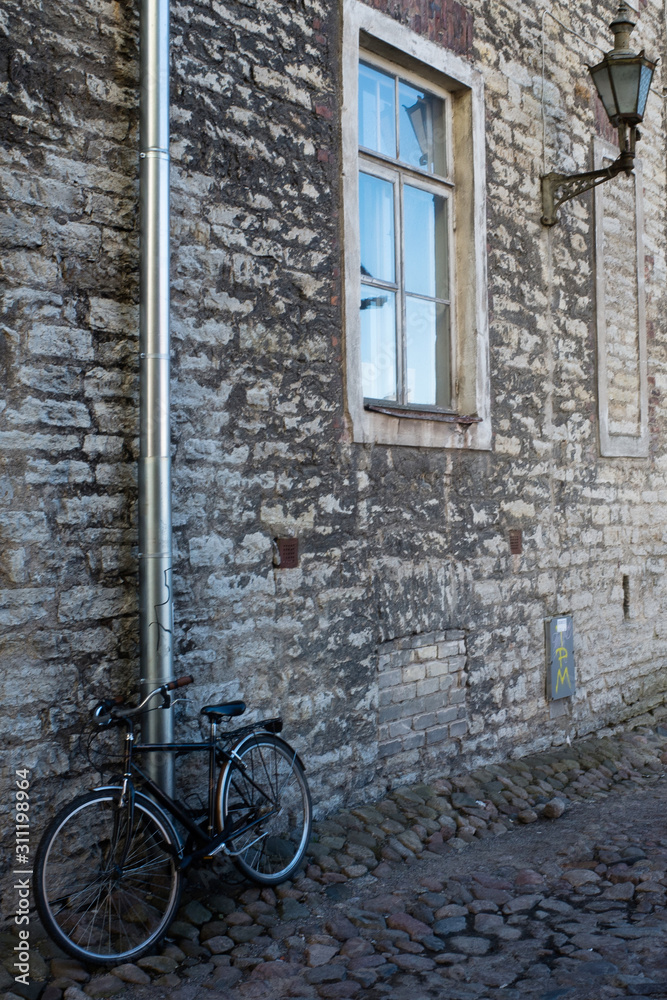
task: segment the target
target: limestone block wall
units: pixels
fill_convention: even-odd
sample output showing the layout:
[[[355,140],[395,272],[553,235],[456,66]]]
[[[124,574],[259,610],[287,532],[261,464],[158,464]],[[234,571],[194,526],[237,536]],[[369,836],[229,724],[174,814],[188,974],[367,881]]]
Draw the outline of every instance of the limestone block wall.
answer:
[[[558,227],[541,226],[540,175],[546,170],[591,170],[595,137],[613,140],[585,69],[608,47],[617,0],[545,5],[529,0],[367,0],[379,13],[468,61],[484,81],[491,448],[478,452],[353,444],[345,409],[341,149],[341,3],[321,0],[186,0],[172,7],[172,420],[176,669],[198,679],[179,711],[179,732],[196,733],[200,703],[243,696],[256,716],[283,713],[286,733],[306,759],[317,811],[378,794],[405,775],[516,755],[584,734],[661,702],[667,688],[667,475],[665,409],[667,386],[664,57],[658,67],[642,133],[648,446],[643,456],[601,455],[598,414],[595,215],[590,193],[563,206]],[[0,9],[0,650],[0,783],[7,788],[15,766],[31,767],[37,826],[92,777],[77,750],[79,732],[97,698],[137,687],[136,468],[138,445],[138,18],[136,8],[106,0],[5,0]],[[545,699],[544,617],[573,614],[578,693],[557,709]],[[434,711],[412,704],[410,669],[462,658],[446,698]],[[641,0],[635,44],[663,57],[665,30],[663,0]],[[273,564],[274,539],[299,537],[300,566],[284,570]],[[618,178],[609,187],[607,225],[623,218],[626,190]],[[635,427],[634,414],[616,372],[618,427]],[[465,652],[441,653],[439,636],[465,634]],[[395,688],[398,717],[382,719],[383,699]],[[510,553],[509,531],[522,530],[523,553]],[[382,686],[404,653],[400,681]],[[8,831],[9,801],[0,797],[2,828]],[[617,338],[614,357],[635,348]],[[400,737],[400,752],[384,753]]]

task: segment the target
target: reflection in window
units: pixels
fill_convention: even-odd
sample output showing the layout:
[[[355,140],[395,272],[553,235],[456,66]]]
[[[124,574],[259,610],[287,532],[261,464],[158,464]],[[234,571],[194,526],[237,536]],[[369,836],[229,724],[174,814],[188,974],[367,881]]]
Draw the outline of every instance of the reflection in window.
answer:
[[[399,160],[432,173],[446,175],[445,156],[444,101],[436,97],[400,81],[399,86],[399,99],[400,119],[399,134],[400,139]]]
[[[359,197],[360,215],[361,271],[364,276],[391,282],[395,281],[394,214],[393,185],[389,182],[362,172],[359,176]]]
[[[406,368],[407,372],[406,399],[407,404],[448,407],[450,398],[449,325],[449,306],[435,301],[406,296]]]
[[[395,87],[394,78],[362,63],[359,67],[359,145],[394,158],[396,154]]]
[[[438,97],[362,62],[359,67],[359,145],[388,157],[399,160],[427,172],[446,176],[445,102]],[[398,149],[396,114],[398,106]]]
[[[361,284],[361,347],[363,392],[365,397],[383,400],[396,401],[397,395],[395,292],[380,291],[377,287]]]
[[[405,284],[406,291],[431,297],[448,298],[447,223],[447,202],[445,198],[406,184],[403,192]]]

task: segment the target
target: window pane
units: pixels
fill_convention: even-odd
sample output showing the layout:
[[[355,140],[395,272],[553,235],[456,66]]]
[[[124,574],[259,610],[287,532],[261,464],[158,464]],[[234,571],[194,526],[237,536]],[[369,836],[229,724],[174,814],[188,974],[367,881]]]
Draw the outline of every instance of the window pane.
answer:
[[[394,158],[396,157],[395,85],[395,78],[361,63],[359,69],[358,115],[359,119],[359,144],[364,147]]]
[[[407,357],[406,402],[410,404],[433,405],[447,408],[450,404],[449,309],[446,305],[406,296],[406,351]]]
[[[389,282],[395,282],[394,209],[394,194],[393,185],[389,182],[365,173],[359,173],[359,184],[361,275]]]
[[[399,86],[399,113],[400,145],[399,158],[403,161],[428,172],[446,175],[446,158],[444,101],[434,96],[400,81]]]
[[[447,238],[447,202],[445,198],[405,184],[403,189],[404,243],[404,267],[406,292],[449,299]]]
[[[363,393],[366,398],[391,400],[396,401],[397,397],[396,353],[396,324],[395,293],[371,286],[362,284],[360,312],[361,324],[361,348]]]

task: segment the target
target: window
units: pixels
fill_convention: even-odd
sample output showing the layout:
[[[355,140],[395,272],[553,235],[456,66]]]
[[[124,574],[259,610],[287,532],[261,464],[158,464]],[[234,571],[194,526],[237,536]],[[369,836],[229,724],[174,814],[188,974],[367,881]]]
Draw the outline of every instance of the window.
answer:
[[[359,65],[358,89],[360,288],[361,367],[364,399],[373,402],[393,402],[403,406],[449,408],[452,401],[450,343],[450,219],[449,200],[454,186],[448,178],[446,129],[448,118],[446,97],[414,86],[410,81],[363,60]]]
[[[488,448],[490,444],[482,81],[467,62],[356,0],[345,0],[343,145],[345,214],[345,270],[346,404],[354,440],[426,446]]]

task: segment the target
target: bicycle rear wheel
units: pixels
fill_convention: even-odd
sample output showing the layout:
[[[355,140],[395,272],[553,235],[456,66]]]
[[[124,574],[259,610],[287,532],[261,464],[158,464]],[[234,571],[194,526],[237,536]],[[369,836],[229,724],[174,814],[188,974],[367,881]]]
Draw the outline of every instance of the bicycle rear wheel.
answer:
[[[129,816],[125,806],[118,808],[120,789],[113,788],[87,793],[76,798],[59,813],[47,828],[37,849],[35,888],[37,909],[46,930],[57,944],[76,959],[105,963],[133,960],[154,947],[166,931],[178,908],[181,888],[181,873],[178,866],[179,840],[169,820],[156,805],[140,793],[135,796],[132,827],[128,829]]]
[[[311,799],[303,768],[294,750],[286,742],[269,733],[259,733],[246,738],[234,748],[234,757],[221,776],[218,792],[219,819],[222,829],[226,823],[238,828],[246,824],[254,824],[230,839],[227,846],[237,867],[247,877],[260,885],[275,885],[289,878],[299,867],[309,842],[311,829]]]

